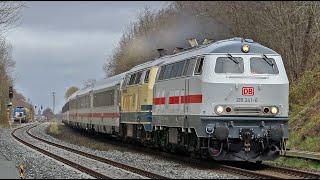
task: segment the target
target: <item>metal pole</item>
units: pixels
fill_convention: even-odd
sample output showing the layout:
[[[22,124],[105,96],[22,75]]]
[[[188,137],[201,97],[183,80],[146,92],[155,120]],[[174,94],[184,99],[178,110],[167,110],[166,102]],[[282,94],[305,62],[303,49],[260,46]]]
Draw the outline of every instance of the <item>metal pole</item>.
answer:
[[[53,113],[54,115],[55,107],[55,92],[53,92],[53,107],[52,111],[53,109]]]

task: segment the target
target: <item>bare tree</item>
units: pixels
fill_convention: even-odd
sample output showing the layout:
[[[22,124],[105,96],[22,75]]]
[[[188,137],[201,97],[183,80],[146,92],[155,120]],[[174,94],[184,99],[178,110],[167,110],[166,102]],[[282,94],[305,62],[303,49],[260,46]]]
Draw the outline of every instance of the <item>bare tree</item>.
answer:
[[[52,110],[52,109],[47,107],[43,112],[42,115],[46,117],[47,120],[50,120],[54,118],[54,114]]]
[[[1,33],[13,27],[15,27],[21,18],[21,11],[23,7],[27,7],[26,6],[24,2],[14,2],[4,1],[0,1],[0,29]]]
[[[5,31],[13,27],[20,19],[20,11],[23,6],[24,8],[24,3],[20,2],[15,2],[1,1],[0,4],[0,124],[6,124],[8,123],[7,119],[8,115],[7,107],[8,99],[8,92],[9,86],[13,84],[13,81],[11,77],[11,73],[15,63],[12,58],[11,53],[11,46],[6,41],[3,35]]]

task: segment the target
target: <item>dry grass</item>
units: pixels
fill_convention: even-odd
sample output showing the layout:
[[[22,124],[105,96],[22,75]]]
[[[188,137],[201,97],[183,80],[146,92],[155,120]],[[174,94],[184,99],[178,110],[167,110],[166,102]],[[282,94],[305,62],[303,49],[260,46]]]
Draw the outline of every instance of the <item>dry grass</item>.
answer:
[[[80,131],[79,130],[75,130],[66,126],[63,124],[57,124],[57,128],[60,133],[53,133],[55,132],[50,130],[52,126],[52,125],[48,128],[47,133],[55,138],[59,139],[68,143],[86,147],[89,148],[98,150],[103,151],[115,150],[122,151],[128,151],[128,149],[127,148],[112,144],[113,143],[109,142],[113,140],[105,136],[101,135],[90,135],[89,133]]]
[[[53,121],[50,125],[48,131],[49,133],[55,135],[59,135],[61,132],[59,129],[57,121]]]

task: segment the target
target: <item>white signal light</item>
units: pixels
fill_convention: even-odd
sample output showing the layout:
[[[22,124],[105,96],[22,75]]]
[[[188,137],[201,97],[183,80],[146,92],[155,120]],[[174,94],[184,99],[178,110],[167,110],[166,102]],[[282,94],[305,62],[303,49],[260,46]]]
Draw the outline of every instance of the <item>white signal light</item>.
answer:
[[[250,48],[248,44],[244,44],[242,47],[242,52],[246,53],[249,52]]]
[[[278,108],[276,107],[272,107],[271,109],[271,113],[274,114],[274,115],[278,113]]]
[[[221,106],[217,106],[216,108],[216,112],[219,114],[221,114],[223,112],[224,108]]]

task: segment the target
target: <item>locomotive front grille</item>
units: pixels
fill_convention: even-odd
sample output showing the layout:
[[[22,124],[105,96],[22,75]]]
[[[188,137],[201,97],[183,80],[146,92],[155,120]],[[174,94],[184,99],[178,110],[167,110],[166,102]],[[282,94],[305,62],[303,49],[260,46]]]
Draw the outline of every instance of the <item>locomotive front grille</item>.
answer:
[[[255,107],[235,107],[234,110],[235,113],[244,113],[257,114],[261,113],[261,108]]]

